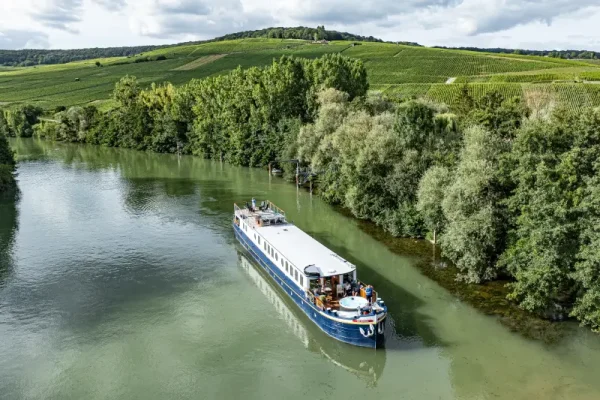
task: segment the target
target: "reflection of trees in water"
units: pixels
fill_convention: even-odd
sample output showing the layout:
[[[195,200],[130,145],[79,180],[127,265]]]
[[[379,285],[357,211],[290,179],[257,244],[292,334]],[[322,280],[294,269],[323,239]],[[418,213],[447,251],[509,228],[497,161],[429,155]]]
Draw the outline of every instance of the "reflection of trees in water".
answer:
[[[18,197],[18,192],[6,193],[0,195],[0,286],[2,286],[4,281],[11,271],[13,267],[13,248],[18,228],[18,211],[17,207]]]

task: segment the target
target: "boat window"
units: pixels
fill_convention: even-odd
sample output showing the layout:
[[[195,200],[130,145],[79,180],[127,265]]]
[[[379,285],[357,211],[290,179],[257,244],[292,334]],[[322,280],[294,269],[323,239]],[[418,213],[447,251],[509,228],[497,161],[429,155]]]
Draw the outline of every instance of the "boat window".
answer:
[[[261,239],[262,238],[258,237],[258,242],[259,246],[261,243]]]
[[[303,282],[303,277],[301,274],[300,279],[300,285],[303,286],[304,285]]]
[[[265,241],[264,246],[264,250],[267,251],[267,245]]]
[[[294,271],[295,280],[298,281],[298,272],[299,271],[295,270]]]
[[[278,261],[279,259],[278,260],[278,255],[279,254],[275,253],[275,260]]]

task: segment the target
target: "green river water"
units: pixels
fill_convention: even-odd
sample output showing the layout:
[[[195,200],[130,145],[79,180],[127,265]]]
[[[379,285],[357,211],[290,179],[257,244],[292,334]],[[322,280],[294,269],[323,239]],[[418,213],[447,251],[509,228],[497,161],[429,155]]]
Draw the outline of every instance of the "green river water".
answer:
[[[0,399],[435,399],[600,399],[600,337],[572,324],[563,339],[550,345],[524,338],[455,298],[415,268],[416,257],[396,255],[359,228],[359,224],[307,193],[260,170],[235,167],[195,158],[29,140],[12,140],[20,162],[18,170],[20,198],[4,197],[0,200]],[[287,211],[288,219],[357,265],[360,279],[372,283],[391,309],[385,349],[376,351],[343,345],[324,335],[245,257],[231,229],[232,204],[252,198],[268,198]]]

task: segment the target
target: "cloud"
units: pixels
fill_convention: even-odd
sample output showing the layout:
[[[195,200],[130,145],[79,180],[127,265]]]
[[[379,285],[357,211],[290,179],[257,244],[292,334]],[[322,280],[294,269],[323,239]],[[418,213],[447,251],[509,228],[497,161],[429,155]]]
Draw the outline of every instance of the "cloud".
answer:
[[[93,0],[93,2],[102,6],[106,9],[110,11],[118,11],[124,9],[127,5],[127,0]]]
[[[134,12],[130,18],[130,27],[136,34],[157,38],[181,39],[186,38],[209,38],[228,33],[271,26],[275,21],[269,13],[245,10],[241,0],[224,0],[207,3],[190,0],[154,0],[145,3],[145,7],[138,6],[138,12]]]
[[[466,0],[444,17],[458,21],[457,26],[460,31],[468,35],[477,35],[487,33],[501,32],[518,26],[536,22],[541,22],[550,26],[555,18],[562,17],[593,7],[597,7],[599,3],[595,0],[546,0],[542,1],[534,0],[490,0],[483,2],[476,0]]]
[[[360,0],[333,0],[329,1],[313,0],[304,0],[291,3],[290,16],[298,21],[319,24],[359,24],[369,22],[383,23],[392,17],[430,9],[444,9],[458,4],[462,0],[408,0],[404,1],[388,0],[374,0],[370,1]]]
[[[178,1],[168,1],[158,2],[156,5],[156,10],[160,13],[180,15],[206,15],[210,14],[211,8],[207,5],[201,1],[189,0],[180,0]]]
[[[51,28],[69,32],[75,34],[79,33],[79,29],[75,25],[81,22],[86,6],[84,0],[35,0],[31,8],[29,15],[36,21],[44,26]],[[127,0],[92,0],[92,2],[97,4],[110,11],[118,11],[123,9],[128,5]]]
[[[35,11],[30,11],[30,16],[35,20],[45,26],[55,29],[67,31],[72,33],[76,33],[79,31],[72,25],[81,21],[81,15],[83,11],[83,0],[48,0],[37,4],[35,4]]]
[[[20,36],[27,35],[43,44],[49,40],[53,47],[70,47],[132,45],[206,39],[232,32],[278,26],[311,26],[324,25],[328,28],[391,40],[417,41],[424,44],[459,46],[464,45],[518,47],[532,43],[538,47],[567,46],[571,48],[584,48],[599,49],[597,22],[600,17],[600,0],[318,0],[287,0],[283,1],[263,0],[0,0],[0,30],[21,32],[13,38],[4,37],[2,44],[9,40],[25,44]],[[30,31],[43,31],[46,36]],[[574,37],[575,33],[586,37]]]
[[[36,49],[49,47],[48,35],[42,32],[22,30],[5,30],[0,32],[0,49],[13,49],[34,48]]]

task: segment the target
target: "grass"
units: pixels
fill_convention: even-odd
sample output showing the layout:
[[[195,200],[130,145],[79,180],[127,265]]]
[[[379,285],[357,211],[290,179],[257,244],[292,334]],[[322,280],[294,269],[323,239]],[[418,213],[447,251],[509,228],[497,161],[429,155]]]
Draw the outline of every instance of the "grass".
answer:
[[[353,46],[351,42],[341,41],[323,45],[300,40],[264,39],[243,39],[192,45],[184,45],[159,49],[142,54],[146,57],[166,56],[167,60],[135,63],[136,57],[119,57],[23,68],[0,68],[0,104],[34,103],[48,109],[60,105],[64,106],[94,104],[105,108],[110,106],[109,98],[116,81],[126,74],[134,75],[145,85],[167,81],[177,85],[183,84],[194,78],[203,78],[224,73],[239,66],[243,68],[266,65],[283,55],[314,58],[330,53],[340,53],[363,60],[367,69],[372,90],[399,97],[423,97],[451,103],[463,82],[468,82],[470,89],[477,97],[496,89],[507,95],[527,94],[530,85],[553,85],[543,90],[551,94],[553,101],[564,102],[578,107],[582,104],[600,105],[597,93],[600,85],[573,83],[579,80],[600,81],[600,66],[587,62],[518,55],[504,55],[454,50],[425,48],[383,43],[360,43]],[[444,84],[450,76],[457,78],[453,85]],[[101,63],[101,67],[96,66],[96,61]]]

